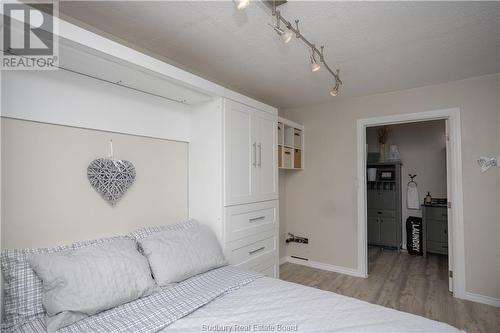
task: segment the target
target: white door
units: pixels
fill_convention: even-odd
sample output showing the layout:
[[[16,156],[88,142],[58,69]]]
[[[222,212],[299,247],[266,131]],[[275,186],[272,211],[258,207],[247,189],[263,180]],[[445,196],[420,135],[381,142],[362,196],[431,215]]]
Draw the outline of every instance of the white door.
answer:
[[[446,166],[447,188],[447,197],[448,202],[447,217],[448,225],[447,229],[448,239],[448,264],[449,286],[449,291],[453,293],[453,237],[452,239],[453,231],[453,226],[452,222],[453,220],[452,211],[450,203],[452,196],[452,188],[450,164],[451,160],[449,121],[447,118],[445,122],[446,142]]]
[[[257,130],[258,134],[257,141],[257,170],[258,170],[256,191],[256,200],[261,201],[278,199],[278,183],[277,179],[278,175],[277,160],[277,120],[275,116],[259,111],[255,111],[255,117],[256,119],[254,123],[258,126]]]
[[[229,100],[225,100],[224,113],[224,183],[225,189],[224,200],[225,206],[252,202],[256,192],[255,186],[255,182],[257,171],[257,155],[258,151],[255,126],[253,123],[255,121],[254,110],[246,106]]]

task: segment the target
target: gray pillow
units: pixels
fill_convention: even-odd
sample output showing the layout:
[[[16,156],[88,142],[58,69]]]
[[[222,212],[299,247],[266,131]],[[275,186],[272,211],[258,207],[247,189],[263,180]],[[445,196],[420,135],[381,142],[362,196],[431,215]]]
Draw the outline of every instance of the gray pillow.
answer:
[[[186,220],[179,223],[162,225],[154,226],[150,226],[141,228],[129,233],[128,236],[138,241],[141,239],[148,237],[156,233],[164,231],[175,230],[184,230],[196,227],[200,224],[198,221],[191,219],[190,220]]]
[[[58,329],[71,324],[86,317],[97,313],[151,294],[158,288],[152,278],[147,260],[137,251],[136,241],[123,239],[96,245],[76,250],[71,250],[48,254],[30,255],[28,260],[32,268],[41,279],[43,284],[43,292],[42,301],[47,314],[46,323],[48,332],[54,332]]]
[[[4,313],[3,321],[1,326],[2,330],[14,330],[18,327],[26,323],[35,319],[43,319],[46,314],[42,302],[42,282],[30,266],[27,259],[29,255],[52,253],[73,249],[74,250],[97,244],[104,243],[120,239],[131,239],[128,237],[119,236],[117,237],[103,238],[94,240],[77,242],[73,244],[48,248],[5,249],[1,251],[0,261],[2,272],[4,292],[4,301],[2,309]]]
[[[184,280],[194,275],[199,274],[226,264],[219,244],[215,236],[209,227],[204,225],[198,225],[194,227],[182,230],[168,230],[155,233],[148,237],[138,240],[145,256],[147,257],[154,277],[158,285],[163,286]]]

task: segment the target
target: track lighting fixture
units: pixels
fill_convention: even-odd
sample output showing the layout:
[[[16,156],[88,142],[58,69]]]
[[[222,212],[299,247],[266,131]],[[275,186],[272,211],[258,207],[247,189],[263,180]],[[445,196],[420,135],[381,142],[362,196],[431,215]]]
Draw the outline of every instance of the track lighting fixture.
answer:
[[[299,29],[299,19],[294,20],[296,26],[292,26],[292,23],[283,17],[277,7],[287,2],[286,0],[271,0],[262,2],[272,9],[272,15],[276,17],[276,25],[271,25],[276,32],[280,36],[280,40],[284,43],[288,43],[294,35],[303,42],[311,49],[310,58],[311,70],[316,73],[321,67],[320,62],[324,67],[334,78],[334,86],[330,92],[330,95],[337,96],[342,82],[340,78],[338,68],[335,73],[328,65],[324,57],[324,46],[320,46],[320,51],[316,46],[303,36]],[[241,10],[249,5],[250,0],[233,0],[237,9]],[[284,24],[285,28],[283,30],[280,26],[280,22]],[[319,60],[318,62],[315,55],[319,56]]]
[[[238,10],[242,10],[247,7],[250,3],[250,0],[233,0],[235,5]]]
[[[315,53],[314,49],[311,49],[310,61],[311,63],[311,71],[314,72],[318,71],[321,67],[317,62],[315,57]]]

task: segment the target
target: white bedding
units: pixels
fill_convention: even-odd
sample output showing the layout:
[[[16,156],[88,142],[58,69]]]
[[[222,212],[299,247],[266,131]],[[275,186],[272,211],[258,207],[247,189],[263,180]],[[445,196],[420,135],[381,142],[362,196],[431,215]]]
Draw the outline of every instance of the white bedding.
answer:
[[[261,278],[241,288],[218,298],[187,316],[173,323],[160,332],[236,332],[253,332],[257,331],[266,332],[274,331],[303,332],[370,332],[391,333],[396,332],[407,333],[411,332],[430,333],[461,332],[455,328],[446,324],[369,303],[352,298],[276,279],[266,278]]]

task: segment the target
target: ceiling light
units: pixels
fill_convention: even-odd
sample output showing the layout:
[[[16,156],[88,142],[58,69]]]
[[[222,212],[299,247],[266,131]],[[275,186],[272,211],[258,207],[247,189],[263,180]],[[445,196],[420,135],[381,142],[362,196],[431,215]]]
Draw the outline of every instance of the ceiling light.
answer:
[[[280,37],[280,39],[284,44],[289,43],[293,36],[293,32],[288,29],[284,30],[280,28],[280,22],[281,16],[279,11],[277,11],[275,15],[276,15],[276,25],[272,25],[270,24]]]
[[[286,43],[290,42],[293,36],[293,33],[289,30],[287,30],[280,34],[280,39],[283,43],[287,44]]]
[[[318,71],[321,67],[317,62],[315,58],[314,50],[312,48],[311,51],[310,59],[311,63],[311,71],[314,72]]]
[[[280,28],[279,25],[274,26],[272,25],[271,25],[278,35],[280,36],[280,40],[284,43],[286,44],[286,43],[290,42],[291,38],[293,37],[293,33],[291,31],[287,30],[285,31]]]
[[[335,86],[333,88],[330,92],[330,95],[335,97],[336,96],[337,96],[339,91],[340,83],[337,79],[335,82]]]
[[[233,0],[237,9],[239,10],[243,10],[245,8],[250,4],[250,0]]]

